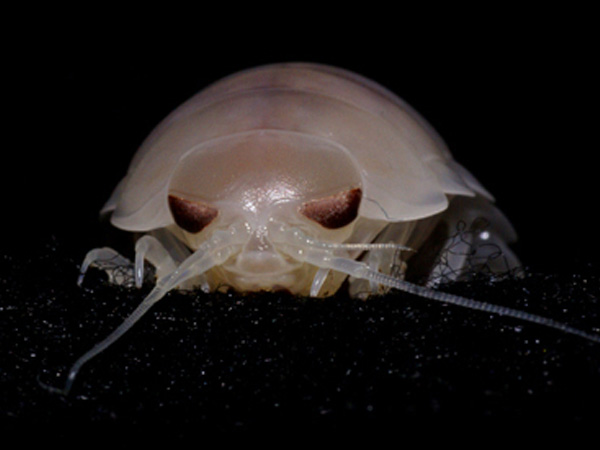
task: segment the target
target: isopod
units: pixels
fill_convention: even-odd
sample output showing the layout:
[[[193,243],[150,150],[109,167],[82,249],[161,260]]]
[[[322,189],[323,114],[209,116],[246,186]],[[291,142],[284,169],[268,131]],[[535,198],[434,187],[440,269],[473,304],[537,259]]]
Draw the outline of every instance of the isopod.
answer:
[[[431,125],[403,100],[371,80],[342,69],[315,64],[291,63],[262,66],[231,75],[202,90],[166,117],[144,141],[131,162],[128,171],[102,210],[115,228],[144,235],[136,242],[134,263],[107,247],[89,251],[82,265],[81,278],[91,264],[105,269],[113,282],[123,282],[115,268],[129,267],[135,284],[141,287],[146,260],[156,269],[156,285],[139,306],[115,331],[79,358],[71,368],[62,393],[68,393],[81,366],[121,337],[147,310],[171,289],[197,286],[207,292],[227,287],[240,292],[284,289],[298,295],[327,297],[346,285],[352,296],[376,294],[392,287],[431,299],[509,316],[556,328],[599,343],[600,337],[539,316],[438,291],[439,282],[458,279],[480,269],[498,273],[516,268],[520,263],[508,246],[517,237],[510,223],[494,205],[493,198],[469,172],[454,160],[447,146]]]

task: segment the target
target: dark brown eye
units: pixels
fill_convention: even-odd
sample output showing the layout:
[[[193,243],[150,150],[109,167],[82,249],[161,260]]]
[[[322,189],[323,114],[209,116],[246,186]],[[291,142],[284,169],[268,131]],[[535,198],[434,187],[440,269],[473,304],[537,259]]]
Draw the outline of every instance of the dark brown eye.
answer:
[[[325,227],[325,228],[334,229],[340,228],[352,222],[357,216],[360,203],[362,196],[362,192],[360,188],[355,188],[350,190],[342,192],[338,194],[307,202],[301,206],[300,211],[303,215]]]
[[[170,209],[176,224],[183,229],[191,233],[198,233],[213,221],[218,214],[218,210],[206,203],[190,201],[173,195],[169,195],[168,200]]]

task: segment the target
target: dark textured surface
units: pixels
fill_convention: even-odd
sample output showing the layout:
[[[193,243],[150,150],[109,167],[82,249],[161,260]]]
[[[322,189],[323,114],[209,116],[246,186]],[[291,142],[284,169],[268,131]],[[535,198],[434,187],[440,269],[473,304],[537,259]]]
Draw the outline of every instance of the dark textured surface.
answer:
[[[535,325],[440,304],[397,293],[364,302],[340,296],[328,299],[305,299],[276,295],[239,296],[171,293],[115,345],[83,367],[70,395],[65,398],[42,389],[38,381],[61,387],[70,363],[118,324],[140,302],[148,287],[136,291],[107,285],[99,272],[93,270],[82,288],[76,287],[77,263],[59,242],[51,241],[35,255],[3,257],[1,270],[0,317],[2,329],[0,363],[0,416],[3,429],[43,429],[45,438],[58,436],[67,439],[98,435],[108,440],[125,437],[153,442],[157,428],[161,438],[192,441],[198,435],[239,432],[296,433],[321,430],[346,433],[357,430],[414,433],[414,429],[506,426],[593,426],[600,417],[597,406],[600,396],[600,362],[598,345]],[[492,283],[457,284],[446,288],[454,292],[543,314],[589,330],[600,320],[600,287],[597,267],[584,266],[573,272]]]

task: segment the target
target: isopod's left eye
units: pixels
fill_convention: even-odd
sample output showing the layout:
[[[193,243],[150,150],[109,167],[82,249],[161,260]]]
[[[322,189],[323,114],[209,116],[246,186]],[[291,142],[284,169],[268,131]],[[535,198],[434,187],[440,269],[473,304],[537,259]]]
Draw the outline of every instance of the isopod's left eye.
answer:
[[[306,202],[301,206],[300,211],[306,217],[318,223],[322,226],[329,229],[337,229],[349,224],[357,217],[362,196],[362,192],[360,188],[354,188],[337,194],[319,199]]]
[[[193,201],[187,200],[173,195],[169,195],[168,200],[170,210],[177,225],[183,229],[191,233],[199,233],[217,217],[218,213],[217,209],[203,202]]]

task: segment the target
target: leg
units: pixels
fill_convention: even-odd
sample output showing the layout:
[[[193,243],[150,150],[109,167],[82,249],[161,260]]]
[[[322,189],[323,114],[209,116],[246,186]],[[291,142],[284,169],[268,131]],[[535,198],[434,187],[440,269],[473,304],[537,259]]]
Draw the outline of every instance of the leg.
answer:
[[[329,275],[330,271],[329,269],[320,268],[316,273],[311,286],[310,295],[312,297],[317,297],[324,283]]]
[[[131,261],[121,255],[116,251],[107,247],[93,249],[88,252],[85,257],[80,270],[80,274],[78,280],[78,285],[82,284],[85,274],[90,266],[96,267],[106,272],[109,278],[110,283],[122,285],[130,285],[133,279],[133,265]]]
[[[143,280],[144,264],[144,260],[148,261],[155,267],[157,279],[159,280],[171,273],[185,260],[192,254],[189,248],[180,241],[169,231],[165,228],[152,231],[149,235],[145,235],[136,242],[136,286],[141,286]],[[204,274],[200,274],[195,278],[187,281],[178,286],[179,289],[185,289],[200,285],[201,289],[206,292],[211,291],[205,278]]]
[[[178,264],[170,255],[160,241],[158,241],[154,236],[146,235],[137,240],[135,248],[136,253],[135,260],[135,284],[138,288],[142,286],[144,274],[144,261],[147,260],[156,268],[156,275],[159,280],[167,274],[171,273],[176,269]]]

